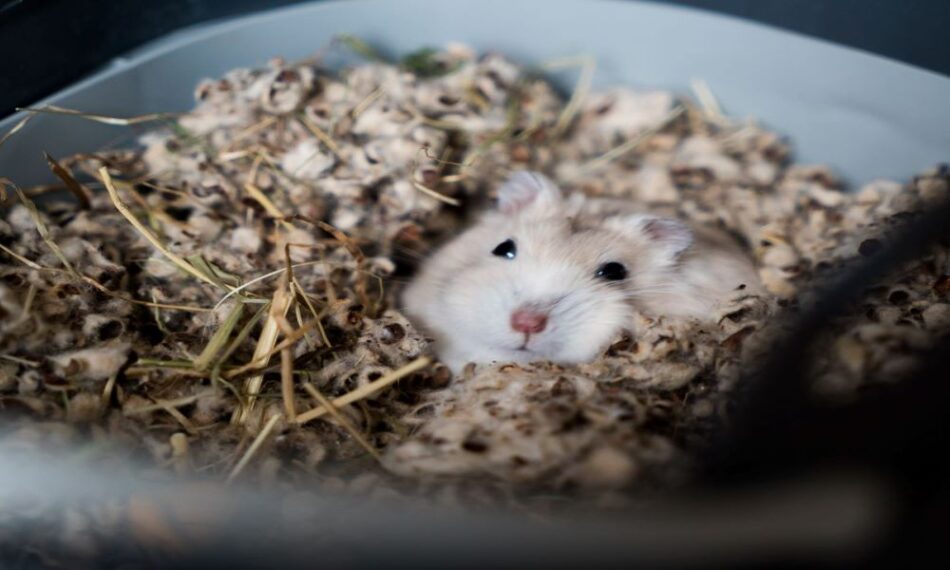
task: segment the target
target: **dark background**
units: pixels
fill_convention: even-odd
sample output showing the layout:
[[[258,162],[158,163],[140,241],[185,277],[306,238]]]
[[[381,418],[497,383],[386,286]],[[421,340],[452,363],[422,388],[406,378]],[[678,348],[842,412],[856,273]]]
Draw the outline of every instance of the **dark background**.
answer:
[[[123,52],[181,27],[196,23],[299,2],[293,0],[0,0],[0,117],[10,114],[15,107],[28,105],[76,81]],[[950,76],[950,0],[652,0],[657,2],[691,6],[738,16],[867,50]]]

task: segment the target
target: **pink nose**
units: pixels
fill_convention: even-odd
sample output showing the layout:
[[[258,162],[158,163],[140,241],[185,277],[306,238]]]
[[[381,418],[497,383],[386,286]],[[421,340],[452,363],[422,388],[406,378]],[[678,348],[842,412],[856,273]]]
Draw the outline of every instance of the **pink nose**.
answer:
[[[511,327],[516,331],[528,334],[541,332],[545,329],[547,321],[547,315],[541,312],[525,309],[516,309],[511,316]]]

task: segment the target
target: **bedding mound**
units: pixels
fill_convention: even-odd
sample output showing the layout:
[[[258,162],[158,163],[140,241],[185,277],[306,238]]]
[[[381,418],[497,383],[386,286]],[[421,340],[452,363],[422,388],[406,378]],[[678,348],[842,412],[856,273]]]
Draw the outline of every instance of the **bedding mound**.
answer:
[[[540,75],[497,54],[477,55],[464,46],[454,45],[394,62],[369,61],[332,73],[317,59],[297,64],[276,60],[264,69],[239,69],[198,85],[193,111],[156,118],[134,148],[102,151],[51,161],[63,185],[25,190],[19,200],[7,184],[9,207],[0,223],[0,403],[5,422],[4,448],[84,449],[89,461],[132,455],[162,471],[290,488],[394,494],[424,491],[451,501],[470,487],[503,489],[503,494],[472,491],[469,496],[487,502],[504,501],[512,489],[595,491],[666,489],[688,478],[691,459],[729,409],[729,396],[744,369],[761,361],[788,319],[812,299],[810,290],[855,257],[875,254],[894,227],[946,195],[950,178],[944,166],[902,183],[880,180],[850,193],[828,168],[794,164],[788,142],[754,122],[726,118],[705,89],[698,101],[660,91],[621,88],[590,92],[583,82],[565,98]],[[545,171],[567,191],[632,200],[644,208],[724,228],[741,240],[755,259],[769,296],[747,296],[724,308],[715,326],[642,319],[642,335],[622,334],[600,359],[584,365],[471,366],[456,378],[429,356],[426,338],[399,312],[398,291],[428,250],[462,228],[509,173],[520,168]],[[950,325],[950,257],[939,247],[867,291],[860,312],[837,323],[813,374],[816,395],[843,398],[900,378]]]

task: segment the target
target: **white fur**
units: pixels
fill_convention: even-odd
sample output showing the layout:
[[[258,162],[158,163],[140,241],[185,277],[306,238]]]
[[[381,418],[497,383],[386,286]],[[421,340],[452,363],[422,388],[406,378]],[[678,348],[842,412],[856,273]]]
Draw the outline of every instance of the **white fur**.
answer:
[[[477,224],[433,254],[403,294],[406,313],[434,339],[440,358],[456,372],[469,362],[521,362],[547,360],[570,363],[589,361],[601,353],[623,328],[631,326],[636,310],[650,315],[711,319],[716,305],[734,294],[738,286],[746,284],[745,293],[761,290],[752,265],[732,244],[705,231],[698,235],[681,221],[627,212],[585,215],[585,199],[562,200],[559,190],[543,174],[516,173],[499,190],[499,210],[485,213]],[[549,313],[546,330],[532,335],[524,348],[525,336],[510,328],[510,314],[524,305]],[[594,276],[599,266],[612,261],[624,264],[629,274],[624,281],[606,281]],[[493,248],[510,238],[518,247],[513,260],[492,255]]]

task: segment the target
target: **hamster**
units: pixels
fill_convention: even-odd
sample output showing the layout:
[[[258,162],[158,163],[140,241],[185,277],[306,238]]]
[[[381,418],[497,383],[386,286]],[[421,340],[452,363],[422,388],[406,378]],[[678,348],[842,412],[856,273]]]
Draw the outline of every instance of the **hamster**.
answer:
[[[622,329],[632,328],[635,312],[656,317],[713,320],[717,306],[735,296],[762,291],[753,263],[729,237],[708,229],[694,228],[677,219],[624,211],[625,201],[588,199],[578,194],[566,200],[554,183],[540,173],[517,171],[498,190],[497,207],[483,214],[476,224],[432,254],[403,292],[402,305],[409,318],[434,340],[439,358],[456,373],[468,363],[552,361],[571,364],[588,361],[601,354]]]

